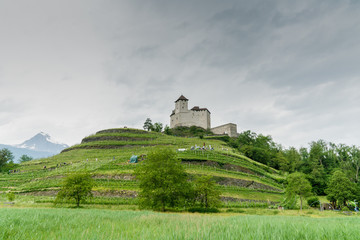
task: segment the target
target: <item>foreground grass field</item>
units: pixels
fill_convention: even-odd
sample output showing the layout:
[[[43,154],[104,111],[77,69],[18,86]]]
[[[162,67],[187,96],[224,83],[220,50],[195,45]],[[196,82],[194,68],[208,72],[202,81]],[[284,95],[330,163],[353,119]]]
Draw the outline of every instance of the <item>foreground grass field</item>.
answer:
[[[160,213],[145,211],[122,211],[91,209],[34,209],[0,208],[0,239],[359,239],[360,233],[360,217],[327,217],[319,218],[300,216],[256,216],[228,214],[215,214],[207,215],[183,213]]]

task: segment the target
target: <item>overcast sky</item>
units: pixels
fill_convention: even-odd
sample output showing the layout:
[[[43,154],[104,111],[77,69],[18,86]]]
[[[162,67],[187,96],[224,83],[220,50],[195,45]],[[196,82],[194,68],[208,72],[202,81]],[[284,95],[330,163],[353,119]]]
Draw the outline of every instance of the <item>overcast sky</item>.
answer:
[[[286,146],[307,146],[310,141],[321,139],[337,143],[360,145],[360,1],[352,0],[251,1],[245,0],[195,0],[189,1],[147,0],[0,0],[0,144],[13,144],[20,143],[41,131],[49,133],[54,139],[71,145],[80,142],[82,138],[103,129],[127,126],[141,129],[146,118],[168,124],[175,100],[182,94],[189,99],[189,107],[195,106],[206,107],[211,111],[212,127],[230,122],[237,124],[239,132],[249,129],[258,133],[272,136],[275,141]]]

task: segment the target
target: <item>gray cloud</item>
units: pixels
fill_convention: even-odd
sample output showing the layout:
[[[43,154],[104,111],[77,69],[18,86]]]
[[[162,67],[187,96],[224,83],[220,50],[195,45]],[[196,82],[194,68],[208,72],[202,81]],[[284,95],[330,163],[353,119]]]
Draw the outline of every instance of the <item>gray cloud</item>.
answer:
[[[259,1],[219,1],[213,0],[181,1],[152,0],[147,2],[137,0],[127,1],[53,1],[37,0],[32,2],[24,1],[0,1],[0,30],[2,34],[0,41],[0,143],[20,142],[40,130],[48,132],[56,138],[70,144],[80,141],[83,137],[103,128],[125,126],[141,128],[146,116],[166,124],[177,97],[182,93],[190,99],[190,104],[209,108],[212,113],[212,124],[217,125],[227,122],[237,123],[240,131],[250,129],[260,133],[269,134],[282,144],[299,146],[320,138],[360,145],[355,133],[360,130],[355,120],[360,117],[358,88],[359,89],[360,21],[358,17],[360,6],[357,1]]]

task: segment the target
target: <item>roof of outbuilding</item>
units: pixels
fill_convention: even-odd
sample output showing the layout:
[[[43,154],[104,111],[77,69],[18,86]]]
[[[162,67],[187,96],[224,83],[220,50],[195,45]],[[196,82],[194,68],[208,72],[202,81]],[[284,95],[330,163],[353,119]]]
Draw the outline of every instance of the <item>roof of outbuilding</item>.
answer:
[[[188,99],[182,95],[175,101],[175,103],[179,101],[180,100],[188,101]]]

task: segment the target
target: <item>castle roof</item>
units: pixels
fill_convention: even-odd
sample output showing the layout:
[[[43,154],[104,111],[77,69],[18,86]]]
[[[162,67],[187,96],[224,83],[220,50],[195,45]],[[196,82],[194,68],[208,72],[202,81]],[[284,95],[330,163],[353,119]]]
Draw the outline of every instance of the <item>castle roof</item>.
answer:
[[[210,111],[206,108],[199,108],[199,106],[195,106],[190,110],[195,111],[208,111],[210,114]]]
[[[175,101],[175,103],[181,100],[186,101],[188,101],[188,99],[182,95]]]

